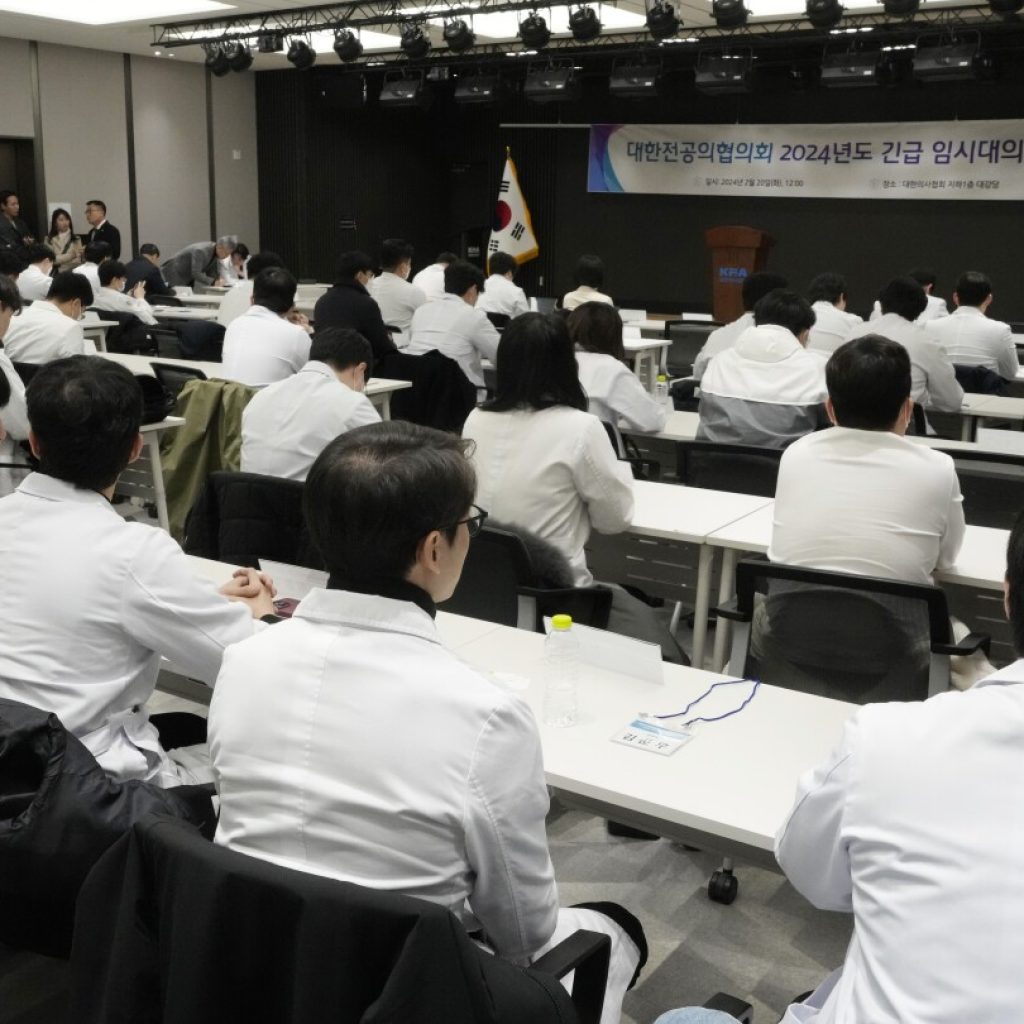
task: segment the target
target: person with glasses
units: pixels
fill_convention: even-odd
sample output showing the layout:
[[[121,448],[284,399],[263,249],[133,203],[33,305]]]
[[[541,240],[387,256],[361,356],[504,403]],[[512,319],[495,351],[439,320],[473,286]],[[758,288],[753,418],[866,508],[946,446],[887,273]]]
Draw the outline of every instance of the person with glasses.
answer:
[[[526,702],[446,649],[435,619],[436,606],[454,593],[471,540],[487,514],[473,503],[477,480],[462,438],[399,420],[354,429],[332,441],[312,466],[304,490],[305,521],[330,573],[326,588],[311,590],[291,619],[227,652],[208,717],[212,759],[221,806],[216,842],[276,864],[441,904],[500,956],[524,963],[581,926],[611,936],[612,958],[603,1024],[618,1021],[622,996],[637,974],[646,950],[639,922],[620,907],[560,908],[545,832],[548,799],[537,724]]]

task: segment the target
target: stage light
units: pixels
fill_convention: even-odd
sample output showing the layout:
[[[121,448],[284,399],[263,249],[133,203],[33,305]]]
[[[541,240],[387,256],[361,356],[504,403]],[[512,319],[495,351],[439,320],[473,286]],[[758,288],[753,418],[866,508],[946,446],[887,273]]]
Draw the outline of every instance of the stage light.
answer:
[[[843,19],[844,9],[839,0],[806,0],[806,16],[808,20],[815,28],[824,29],[829,29],[834,27]]]
[[[311,67],[316,63],[317,55],[308,42],[302,39],[292,39],[287,55],[287,59],[297,70],[305,70]]]
[[[570,30],[575,41],[583,43],[594,40],[601,34],[602,26],[593,8],[588,6],[580,6],[570,14],[568,21]]]
[[[453,53],[462,53],[472,48],[476,42],[476,35],[464,19],[456,19],[444,23],[443,37],[446,44]]]
[[[279,32],[268,32],[258,36],[257,41],[257,49],[260,54],[269,54],[282,52],[284,48],[284,43],[283,34]]]
[[[416,60],[425,57],[431,47],[431,42],[422,25],[415,22],[407,22],[401,29],[400,49],[410,59]]]
[[[828,54],[824,57],[821,68],[821,85],[830,88],[852,88],[876,85],[879,80],[879,68],[881,61],[881,53],[869,52],[838,54]]]
[[[1021,11],[1024,7],[1024,0],[989,0],[989,6],[993,13],[1003,17],[1009,17]]]
[[[528,72],[524,82],[523,93],[526,99],[539,103],[572,101],[579,98],[581,90],[580,83],[572,67],[558,67],[532,70]]]
[[[706,56],[700,60],[695,71],[695,87],[704,94],[749,93],[753,66],[752,56],[719,55]]]
[[[743,27],[747,22],[749,12],[744,5],[744,0],[713,0],[712,7],[712,13],[718,28],[723,29],[733,29]]]
[[[231,66],[229,59],[225,52],[224,47],[219,44],[211,44],[205,47],[206,51],[205,67],[216,77],[222,77],[230,72]]]
[[[339,59],[343,62],[352,62],[357,60],[363,55],[363,44],[357,35],[349,29],[342,28],[336,31],[333,48]]]
[[[551,33],[545,19],[534,10],[530,15],[520,23],[518,31],[519,38],[526,47],[533,50],[540,50],[549,44]]]
[[[246,44],[237,41],[232,43],[227,47],[226,54],[232,70],[238,72],[242,72],[250,68],[253,62],[253,55],[250,47]]]
[[[672,5],[664,0],[656,0],[655,4],[649,9],[646,21],[647,29],[656,40],[664,40],[675,36],[680,27],[681,23]]]
[[[609,81],[609,92],[612,96],[631,99],[642,99],[654,97],[658,94],[661,67],[649,65],[634,65],[613,68]]]
[[[396,107],[414,107],[425,109],[429,107],[432,101],[432,92],[430,88],[424,81],[422,77],[414,78],[395,78],[387,80],[383,84],[379,98],[380,105],[385,108]]]
[[[942,81],[967,80],[976,78],[975,59],[978,55],[979,45],[975,42],[933,46],[919,46],[913,57],[913,78],[923,81]]]
[[[508,90],[505,81],[497,75],[487,74],[477,74],[461,77],[457,80],[454,93],[454,99],[456,103],[469,105],[482,105],[494,103],[504,98]]]
[[[920,5],[920,0],[883,0],[883,5],[884,11],[887,16],[905,18],[911,17],[918,12]]]

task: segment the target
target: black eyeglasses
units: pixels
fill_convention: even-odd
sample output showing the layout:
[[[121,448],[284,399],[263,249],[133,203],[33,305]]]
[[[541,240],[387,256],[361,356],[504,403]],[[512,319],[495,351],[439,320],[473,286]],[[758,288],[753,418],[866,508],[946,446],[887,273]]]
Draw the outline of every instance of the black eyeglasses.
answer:
[[[480,533],[488,516],[488,512],[475,504],[470,506],[474,511],[472,515],[456,522],[453,526],[455,528],[462,524],[466,524],[469,537],[474,538]]]

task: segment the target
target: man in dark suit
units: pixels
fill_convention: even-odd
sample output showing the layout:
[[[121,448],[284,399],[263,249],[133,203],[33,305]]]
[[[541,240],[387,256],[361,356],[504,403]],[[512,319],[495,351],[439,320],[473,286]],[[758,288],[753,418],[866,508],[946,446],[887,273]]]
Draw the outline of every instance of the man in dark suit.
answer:
[[[120,259],[121,241],[119,230],[106,220],[107,207],[102,200],[93,199],[86,202],[85,215],[91,228],[86,239],[87,243],[99,241],[106,242],[111,248],[111,258],[116,261]]]
[[[34,239],[30,230],[23,220],[19,219],[20,205],[17,194],[8,190],[0,191],[0,248],[7,249],[21,249],[32,243]]]
[[[147,242],[140,247],[138,255],[126,265],[127,277],[126,291],[132,291],[140,281],[144,284],[146,300],[151,303],[175,296],[173,290],[165,281],[160,269],[160,251],[156,245]]]

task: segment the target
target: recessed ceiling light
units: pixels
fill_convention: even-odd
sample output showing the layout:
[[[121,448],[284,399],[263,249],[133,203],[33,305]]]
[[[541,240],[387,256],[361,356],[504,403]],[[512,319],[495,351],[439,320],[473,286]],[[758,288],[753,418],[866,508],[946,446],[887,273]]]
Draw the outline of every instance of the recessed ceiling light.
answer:
[[[89,0],[88,4],[79,0],[0,0],[0,12],[28,15],[88,25],[106,25],[124,22],[140,21],[184,15],[216,13],[234,8],[235,5],[214,0],[132,0],[131,4],[120,0]]]

